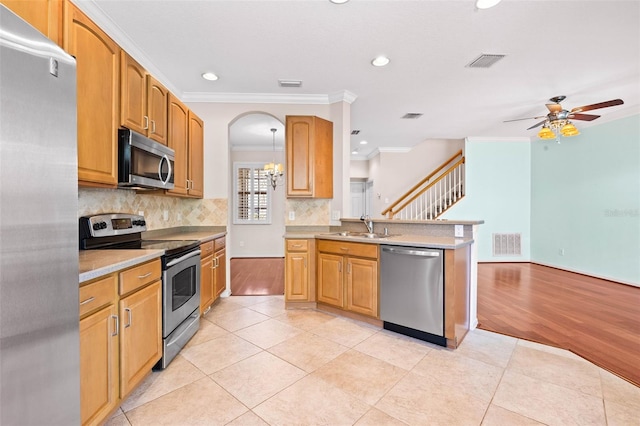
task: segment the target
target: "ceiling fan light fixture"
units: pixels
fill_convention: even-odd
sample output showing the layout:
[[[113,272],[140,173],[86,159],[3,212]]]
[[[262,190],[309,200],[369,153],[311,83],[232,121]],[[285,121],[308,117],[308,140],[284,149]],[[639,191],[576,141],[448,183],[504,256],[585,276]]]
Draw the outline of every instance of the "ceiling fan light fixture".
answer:
[[[502,0],[476,0],[476,8],[479,9],[488,9],[497,5]]]
[[[538,132],[538,137],[542,139],[554,139],[556,136],[554,132],[548,127],[546,125]]]
[[[570,122],[569,122],[563,126],[560,131],[561,132],[562,136],[567,137],[576,136],[580,134],[580,133],[576,127]]]

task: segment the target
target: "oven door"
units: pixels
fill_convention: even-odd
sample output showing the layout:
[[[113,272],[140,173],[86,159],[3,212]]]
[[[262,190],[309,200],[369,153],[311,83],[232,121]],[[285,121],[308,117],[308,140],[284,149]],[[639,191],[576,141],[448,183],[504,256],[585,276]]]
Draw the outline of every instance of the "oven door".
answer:
[[[163,272],[163,338],[165,338],[196,310],[199,309],[200,301],[200,250],[195,250],[179,258],[167,262],[167,266]]]

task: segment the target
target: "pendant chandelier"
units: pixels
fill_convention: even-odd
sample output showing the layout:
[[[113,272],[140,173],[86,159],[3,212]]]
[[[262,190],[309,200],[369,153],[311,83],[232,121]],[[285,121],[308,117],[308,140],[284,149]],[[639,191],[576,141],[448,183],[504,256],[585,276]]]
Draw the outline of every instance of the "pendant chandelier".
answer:
[[[272,162],[265,164],[264,171],[267,175],[270,183],[273,189],[275,190],[277,186],[283,184],[283,176],[284,170],[283,165],[279,163],[275,163],[275,134],[277,130],[276,128],[270,128],[273,136],[273,141]]]

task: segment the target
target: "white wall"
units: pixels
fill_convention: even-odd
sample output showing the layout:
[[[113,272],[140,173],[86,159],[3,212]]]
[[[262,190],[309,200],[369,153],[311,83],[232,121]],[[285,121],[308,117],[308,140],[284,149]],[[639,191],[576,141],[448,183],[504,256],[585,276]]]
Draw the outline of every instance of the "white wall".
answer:
[[[415,146],[408,152],[382,152],[369,161],[369,169],[368,174],[369,180],[373,181],[373,200],[371,216],[375,218],[382,218],[381,212],[417,183],[458,151],[464,148],[464,140],[451,140],[440,139],[436,140],[427,140]]]
[[[233,224],[234,197],[230,194],[229,201],[231,223],[228,229],[233,238],[228,238],[227,248],[233,253],[233,257],[284,257],[284,245],[273,243],[280,241],[285,232],[285,199],[286,187],[278,186],[274,191],[270,186],[269,191],[271,195],[271,224]],[[233,162],[255,162],[263,164],[272,161],[273,155],[272,151],[255,152],[239,151],[231,151],[231,166],[229,170],[233,171]],[[284,164],[284,151],[278,151],[275,155],[275,161]]]
[[[350,165],[350,178],[355,179],[367,179],[369,176],[369,160],[351,160]]]
[[[440,217],[444,219],[471,220],[485,220],[484,224],[479,226],[478,261],[482,262],[517,261],[530,261],[531,223],[531,144],[529,139],[492,139],[470,138],[466,141],[465,152],[465,165],[466,183],[465,197]],[[512,257],[494,257],[492,251],[492,233],[521,233],[522,256]]]

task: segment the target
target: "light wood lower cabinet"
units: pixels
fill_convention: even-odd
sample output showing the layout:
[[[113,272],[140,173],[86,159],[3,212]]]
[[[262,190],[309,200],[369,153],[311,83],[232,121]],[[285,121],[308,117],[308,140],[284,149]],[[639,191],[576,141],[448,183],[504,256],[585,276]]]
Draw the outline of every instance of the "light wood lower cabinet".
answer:
[[[162,313],[161,282],[159,280],[121,300],[119,304],[119,311],[121,327],[120,346],[121,357],[120,374],[120,397],[124,398],[143,379],[162,356],[162,336],[161,323]]]
[[[118,406],[119,400],[118,388],[119,340],[117,325],[117,311],[112,297],[111,304],[94,313],[80,320],[80,348],[81,354],[80,363],[81,421],[83,425],[90,424],[97,424]],[[115,296],[115,284],[112,289]]]
[[[285,242],[285,302],[311,302],[315,300],[314,274],[315,268],[314,248],[315,248],[314,239],[287,239]]]
[[[335,241],[320,240],[317,245],[317,297],[318,301],[344,310],[376,318],[379,316],[378,296],[379,292],[378,283],[379,279],[378,256],[378,245]]]
[[[103,423],[122,401],[144,378],[162,355],[161,262],[157,259],[116,274],[112,274],[83,285],[79,290],[80,335],[81,421],[83,425]]]
[[[201,244],[201,266],[200,313],[205,314],[213,303],[221,294],[226,288],[226,237],[221,237],[211,241]]]

